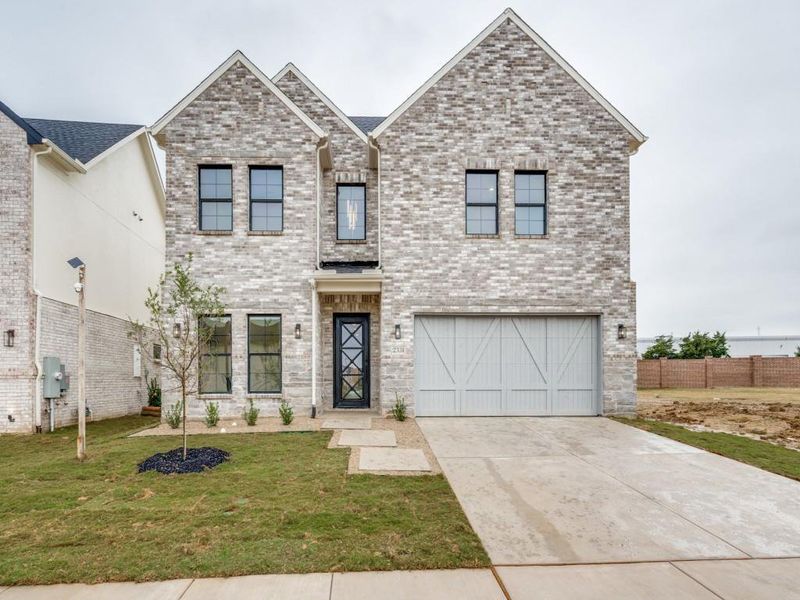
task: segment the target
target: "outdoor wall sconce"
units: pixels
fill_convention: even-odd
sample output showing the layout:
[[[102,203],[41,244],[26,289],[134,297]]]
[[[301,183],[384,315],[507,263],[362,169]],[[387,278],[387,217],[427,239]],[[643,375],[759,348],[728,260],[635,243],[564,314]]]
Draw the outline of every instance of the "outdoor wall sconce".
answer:
[[[400,324],[396,324],[394,327],[394,338],[398,340],[401,339],[401,328]]]
[[[14,347],[15,331],[14,329],[9,329],[9,330],[5,331],[4,338],[4,345],[7,347]]]
[[[178,339],[181,335],[182,330],[181,323],[177,322],[175,323],[174,323],[172,332],[174,337]]]
[[[295,339],[301,339],[301,325],[302,324],[298,323],[295,326],[294,331],[294,335]]]
[[[617,333],[618,339],[623,340],[627,338],[627,330],[624,324],[618,324],[617,329]]]

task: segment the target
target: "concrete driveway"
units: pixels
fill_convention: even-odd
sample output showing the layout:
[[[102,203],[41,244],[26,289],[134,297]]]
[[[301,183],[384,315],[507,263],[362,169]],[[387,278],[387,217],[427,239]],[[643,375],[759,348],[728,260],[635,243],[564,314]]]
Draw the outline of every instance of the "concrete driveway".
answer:
[[[746,558],[800,557],[800,483],[606,419],[594,418],[461,418],[419,418],[418,422],[472,524],[495,565],[538,565]]]

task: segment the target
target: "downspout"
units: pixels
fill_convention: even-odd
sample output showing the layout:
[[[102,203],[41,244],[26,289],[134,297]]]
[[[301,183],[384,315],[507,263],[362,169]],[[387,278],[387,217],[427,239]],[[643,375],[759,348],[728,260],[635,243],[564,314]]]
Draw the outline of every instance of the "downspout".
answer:
[[[377,209],[378,216],[377,220],[378,226],[378,268],[382,270],[382,239],[381,216],[381,152],[380,147],[371,135],[368,139],[368,143],[371,148],[375,149],[377,156]]]
[[[36,376],[34,390],[34,430],[36,434],[42,432],[41,413],[41,403],[43,391],[42,386],[42,367],[40,354],[41,322],[41,294],[36,286],[35,235],[35,205],[34,188],[38,161],[38,157],[52,152],[53,147],[49,146],[44,150],[32,153],[30,196],[31,206],[31,266],[33,290],[36,300],[36,312],[34,334],[34,361]],[[50,422],[50,432],[54,425],[54,414],[52,401],[49,412]]]
[[[322,171],[321,152],[329,147],[329,140],[326,136],[317,147],[316,161],[317,165],[316,182],[316,217],[315,221],[316,233],[316,257],[315,270],[320,268],[320,216],[322,177]]]

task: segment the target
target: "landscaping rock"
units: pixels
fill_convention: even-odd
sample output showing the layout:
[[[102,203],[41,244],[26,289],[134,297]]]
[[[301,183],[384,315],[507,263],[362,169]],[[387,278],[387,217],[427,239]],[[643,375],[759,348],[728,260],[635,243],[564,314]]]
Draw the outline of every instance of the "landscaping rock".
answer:
[[[163,453],[158,453],[150,457],[138,465],[138,472],[143,472],[153,470],[166,474],[177,474],[202,472],[215,467],[229,459],[229,453],[218,448],[206,447],[187,449],[187,459],[183,461],[183,449],[179,448]]]

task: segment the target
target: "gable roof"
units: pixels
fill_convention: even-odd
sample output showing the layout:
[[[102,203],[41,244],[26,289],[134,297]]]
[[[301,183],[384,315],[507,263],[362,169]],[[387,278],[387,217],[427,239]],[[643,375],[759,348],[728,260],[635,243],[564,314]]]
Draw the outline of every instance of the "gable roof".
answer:
[[[25,118],[26,122],[30,124],[42,137],[50,140],[58,146],[71,157],[86,165],[113,146],[133,134],[144,130],[144,125],[88,122]]]
[[[380,116],[350,116],[349,119],[360,129],[367,134],[373,131],[380,123],[386,119],[386,117]]]
[[[150,128],[153,135],[157,134],[193,101],[225,73],[236,64],[240,63],[253,74],[256,78],[300,119],[316,135],[320,138],[325,138],[327,134],[307,115],[293,102],[261,71],[240,51],[236,50],[232,55],[208,76],[196,87],[163,116]]]
[[[27,144],[38,144],[42,143],[42,135],[29,123],[24,119],[18,115],[9,107],[0,100],[0,112],[6,115],[9,119],[20,127],[27,134]]]
[[[367,143],[367,134],[347,116],[312,82],[290,61],[286,66],[273,77],[272,81],[277,84],[285,75],[291,72],[328,108],[346,125],[352,130],[355,135],[365,143]]]
[[[507,8],[487,27],[465,47],[431,77],[372,131],[371,137],[376,138],[385,131],[423,95],[452,69],[476,47],[507,20],[513,22],[576,81],[580,86],[620,123],[632,138],[630,145],[633,152],[648,138],[614,107],[541,37],[510,8]]]

